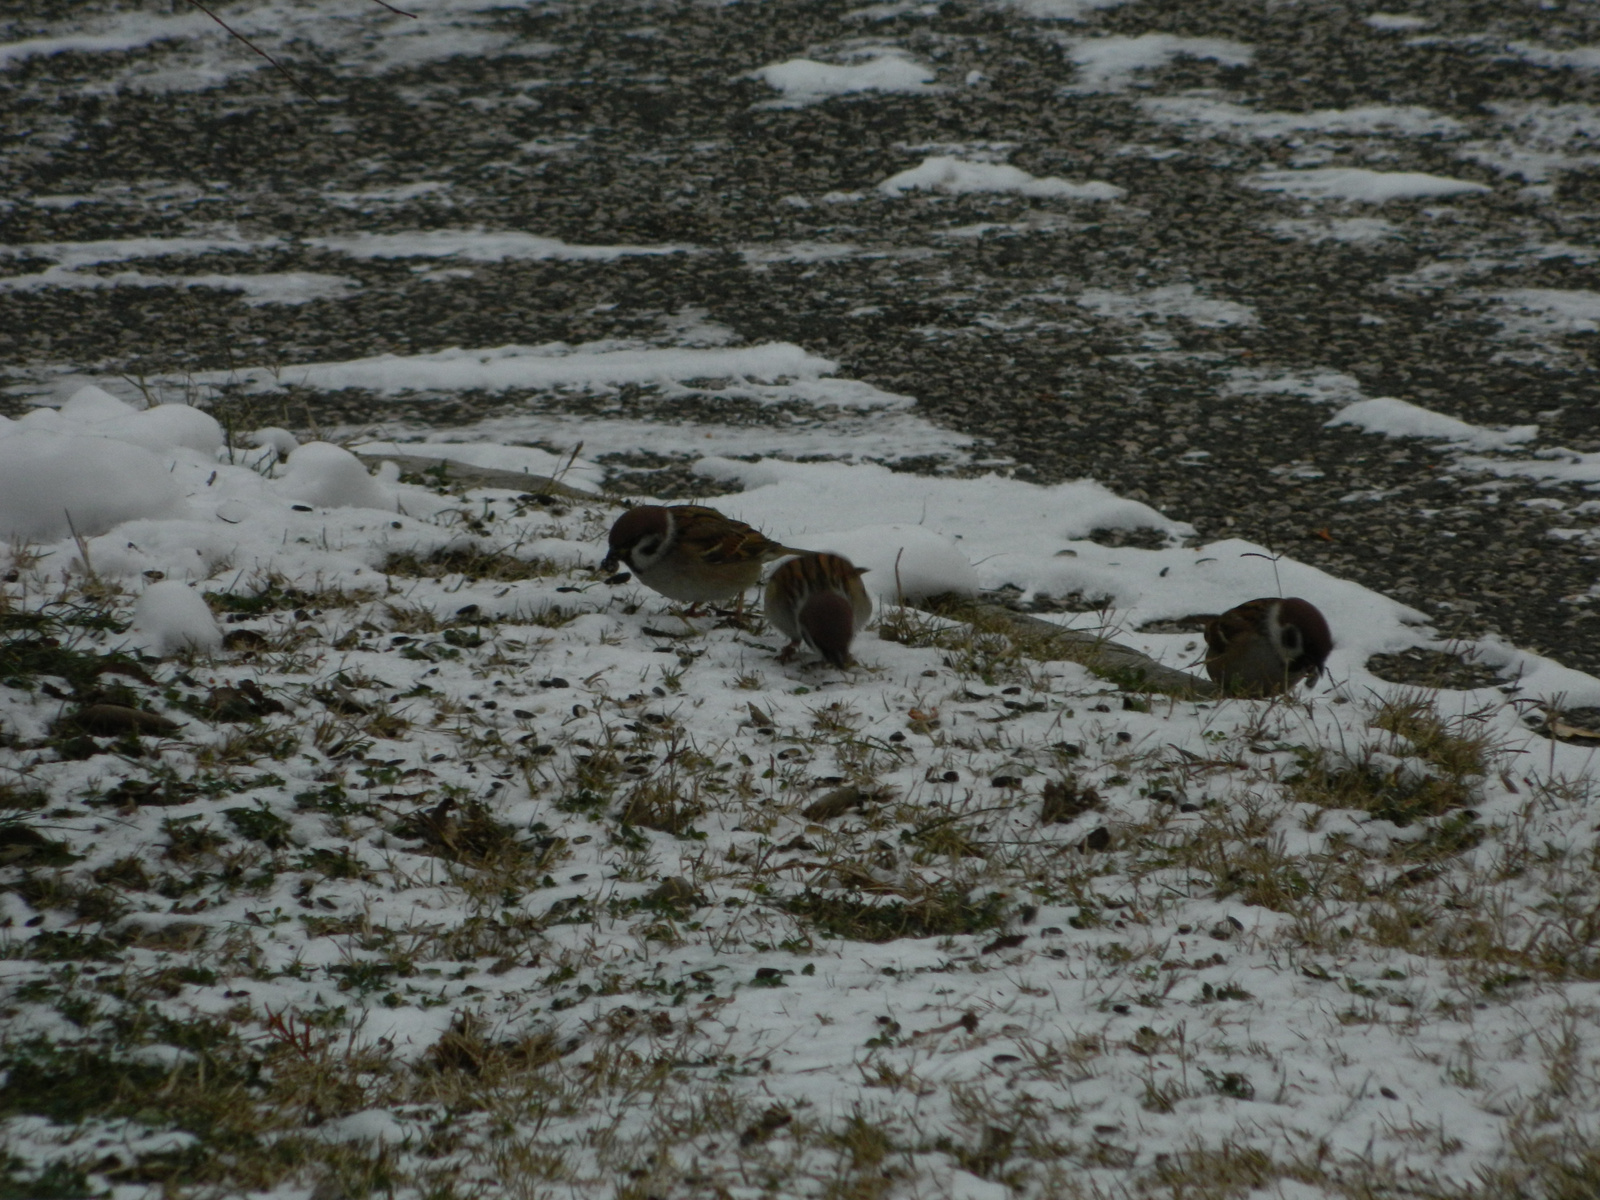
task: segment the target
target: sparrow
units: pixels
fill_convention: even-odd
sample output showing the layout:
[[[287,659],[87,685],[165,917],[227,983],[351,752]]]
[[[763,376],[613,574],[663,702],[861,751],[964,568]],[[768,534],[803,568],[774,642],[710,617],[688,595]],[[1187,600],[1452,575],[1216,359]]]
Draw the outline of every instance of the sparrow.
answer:
[[[849,663],[849,648],[854,635],[871,617],[872,604],[859,578],[868,568],[855,567],[845,556],[828,553],[805,553],[781,564],[769,579],[765,592],[765,613],[769,622],[791,640],[778,657],[787,663],[802,641],[836,667],[844,668]]]
[[[1228,693],[1252,696],[1268,696],[1285,692],[1302,680],[1314,681],[1322,671],[1333,644],[1328,624],[1319,609],[1301,598],[1258,598],[1206,620],[1203,631],[1208,653],[1204,662],[1208,675]]]
[[[642,583],[671,600],[690,603],[689,615],[696,615],[699,605],[738,596],[742,610],[743,592],[759,581],[764,563],[788,555],[808,553],[772,541],[747,524],[728,517],[714,509],[697,505],[642,505],[631,509],[618,518],[609,532],[609,550],[600,569],[613,572],[620,563],[626,563]]]

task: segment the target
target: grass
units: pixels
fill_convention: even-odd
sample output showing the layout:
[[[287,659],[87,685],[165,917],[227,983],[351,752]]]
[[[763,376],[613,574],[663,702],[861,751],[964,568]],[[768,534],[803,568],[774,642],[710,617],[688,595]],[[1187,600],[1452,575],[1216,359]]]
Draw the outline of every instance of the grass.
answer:
[[[882,636],[928,654],[892,724],[802,675],[803,704],[764,689],[757,656],[727,674],[725,691],[750,720],[725,738],[696,735],[704,661],[669,653],[590,688],[552,636],[596,607],[568,593],[494,621],[447,592],[461,581],[550,585],[561,572],[512,548],[390,557],[383,585],[349,590],[267,577],[212,606],[265,629],[266,649],[222,663],[147,663],[113,649],[126,601],[104,590],[0,612],[0,679],[21,696],[80,706],[91,697],[183,721],[181,734],[57,732],[9,741],[0,791],[0,883],[21,923],[0,927],[9,976],[0,1039],[0,1119],[38,1117],[70,1129],[117,1122],[170,1137],[0,1161],[0,1195],[81,1196],[135,1183],[174,1197],[299,1187],[342,1196],[809,1194],[849,1199],[939,1193],[957,1170],[1021,1196],[1230,1200],[1293,1185],[1352,1200],[1409,1192],[1452,1200],[1592,1196],[1600,1173],[1584,1118],[1600,1096],[1579,985],[1600,979],[1600,913],[1588,816],[1593,789],[1522,763],[1489,710],[1454,712],[1420,688],[1352,705],[1333,733],[1316,705],[1293,701],[1201,707],[1205,754],[1142,731],[1178,701],[1101,686],[1067,692],[1026,636],[892,609]],[[1332,1029],[1401,1038],[1465,1096],[1501,1115],[1505,1154],[1470,1180],[1412,1173],[1273,1134],[1305,1064],[1251,1032],[1280,985],[1315,992]],[[1474,1055],[1442,1045],[1486,1010],[1498,1021],[1559,998],[1573,1007],[1524,1033],[1528,1073],[1510,1090]],[[828,1052],[858,1078],[853,1106],[814,1105],[782,1084],[787,1041],[801,1026],[838,1032]],[[1447,1166],[1460,1152],[1404,1099],[1392,1110],[1393,1136]],[[1221,1134],[1152,1156],[1141,1138],[1223,1112],[1261,1137]],[[151,831],[137,851],[93,856],[116,821]],[[71,758],[76,790],[59,795],[45,770]],[[471,691],[446,694],[434,668],[461,668]],[[345,1130],[389,1129],[393,1141],[362,1140]],[[351,665],[382,647],[384,670]]]

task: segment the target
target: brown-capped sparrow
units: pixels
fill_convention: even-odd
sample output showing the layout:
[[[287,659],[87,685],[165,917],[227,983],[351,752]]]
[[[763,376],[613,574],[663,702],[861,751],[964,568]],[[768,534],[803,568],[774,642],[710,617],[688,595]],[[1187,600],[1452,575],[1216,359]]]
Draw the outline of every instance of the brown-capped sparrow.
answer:
[[[642,583],[671,600],[690,603],[689,615],[694,615],[700,604],[738,597],[742,608],[743,592],[759,581],[763,564],[785,555],[807,553],[772,541],[749,525],[728,517],[714,509],[697,505],[640,505],[619,516],[609,532],[609,551],[600,568],[613,571],[619,563],[626,563]]]
[[[1207,653],[1204,663],[1208,674],[1227,693],[1252,696],[1270,696],[1286,691],[1302,680],[1313,681],[1322,671],[1333,644],[1328,624],[1319,609],[1301,598],[1258,598],[1205,621],[1204,631]]]
[[[842,668],[849,663],[849,649],[855,632],[871,618],[872,604],[859,578],[867,569],[856,567],[845,556],[828,553],[806,553],[781,564],[769,579],[765,593],[765,614],[770,623],[791,640],[778,657],[788,662],[802,641],[835,666]]]

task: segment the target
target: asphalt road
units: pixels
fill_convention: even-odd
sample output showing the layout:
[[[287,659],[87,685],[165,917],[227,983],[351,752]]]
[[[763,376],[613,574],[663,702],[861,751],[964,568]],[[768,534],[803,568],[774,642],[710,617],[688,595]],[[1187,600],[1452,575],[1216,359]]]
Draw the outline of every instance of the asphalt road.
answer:
[[[840,362],[840,374],[914,397],[933,423],[979,436],[1022,477],[1044,482],[1087,476],[1193,524],[1201,539],[1241,535],[1409,602],[1448,633],[1493,634],[1598,674],[1596,497],[1582,483],[1495,476],[1462,451],[1325,424],[1340,402],[1389,395],[1481,426],[1539,425],[1520,462],[1547,448],[1600,453],[1591,321],[1508,317],[1506,294],[1589,296],[1600,248],[1600,10],[1589,4],[1414,3],[1408,29],[1353,3],[1147,0],[1048,21],[1041,8],[977,3],[883,6],[771,3],[585,3],[496,10],[476,53],[397,64],[372,59],[386,27],[339,42],[257,33],[315,102],[235,46],[213,51],[233,72],[206,89],[158,81],[205,58],[179,39],[121,51],[12,54],[0,72],[0,243],[15,248],[230,228],[275,243],[241,254],[166,255],[162,271],[336,272],[361,284],[353,295],[290,306],[181,287],[32,287],[0,291],[0,350],[13,414],[64,370],[137,377],[478,346],[639,336],[667,314],[694,308],[750,341],[786,340]],[[444,277],[395,259],[339,260],[308,238],[446,227],[525,231],[584,245],[685,243],[699,253],[597,262],[507,261]],[[887,46],[936,72],[934,89],[771,108],[776,92],[748,71],[801,56],[835,63]],[[527,395],[467,395],[413,402],[300,390],[250,415],[299,427],[457,425],[532,402]],[[1124,189],[1114,203],[1002,194],[881,196],[879,182],[941,152]],[[1488,187],[1470,195],[1370,202],[1304,200],[1244,185],[1261,170],[1343,166],[1443,176]],[[1153,34],[1245,44],[1249,62],[1181,54],[1085,92],[1076,40]],[[0,40],[14,42],[159,8],[27,1],[0,21]],[[633,455],[633,489],[689,487],[675,461]],[[1314,114],[1371,106],[1421,110],[1389,130]],[[1275,125],[1193,117],[1206,103],[1311,119]],[[1258,385],[1336,375],[1331,404]],[[377,204],[326,199],[421,183],[445,185]],[[606,398],[611,412],[656,413],[648,388]],[[15,276],[47,269],[51,257],[14,249],[0,270]],[[748,253],[795,244],[853,245],[845,256]],[[372,17],[372,4],[325,0],[325,17]],[[1239,306],[1236,319],[1209,319],[1184,296]],[[246,28],[254,5],[220,7]],[[738,420],[784,420],[752,405]],[[583,397],[531,398],[582,409]]]

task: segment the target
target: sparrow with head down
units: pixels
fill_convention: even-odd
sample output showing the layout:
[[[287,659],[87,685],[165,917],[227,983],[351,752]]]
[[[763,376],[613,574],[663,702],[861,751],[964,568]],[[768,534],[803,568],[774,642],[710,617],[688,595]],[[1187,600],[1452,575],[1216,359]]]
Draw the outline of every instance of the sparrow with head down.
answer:
[[[836,667],[844,668],[850,662],[849,649],[855,633],[871,618],[872,604],[859,578],[868,569],[857,567],[841,555],[826,553],[807,553],[782,563],[769,579],[765,593],[765,611],[768,621],[790,640],[780,655],[780,661],[788,661],[803,642]]]
[[[1284,599],[1259,597],[1206,620],[1203,631],[1208,653],[1204,661],[1208,675],[1227,693],[1248,696],[1269,696],[1286,692],[1301,680],[1314,681],[1323,670],[1334,641],[1324,616],[1314,605],[1296,596]]]
[[[689,615],[695,615],[700,605],[738,597],[742,607],[743,593],[759,581],[763,564],[783,556],[808,552],[773,542],[751,526],[708,507],[696,505],[641,505],[626,512],[615,521],[609,533],[609,550],[600,567],[611,572],[624,562],[642,583],[671,600],[690,604]]]

